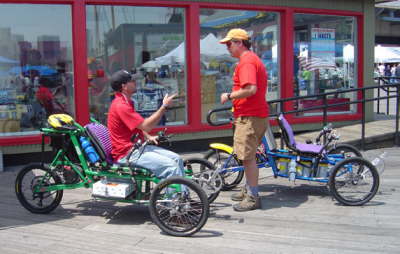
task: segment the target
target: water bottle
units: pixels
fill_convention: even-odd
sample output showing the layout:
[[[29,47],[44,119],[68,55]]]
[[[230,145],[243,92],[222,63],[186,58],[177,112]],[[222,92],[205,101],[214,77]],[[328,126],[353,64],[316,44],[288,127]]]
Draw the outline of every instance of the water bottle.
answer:
[[[289,165],[289,181],[294,181],[296,176],[296,161],[295,159],[291,159]]]
[[[99,156],[91,144],[89,140],[85,137],[81,136],[80,139],[81,145],[90,162],[94,163],[98,161],[99,161],[100,157]]]
[[[377,157],[372,160],[371,163],[376,167],[379,174],[382,174],[384,172],[385,166],[384,160],[386,156],[386,151],[384,152]]]

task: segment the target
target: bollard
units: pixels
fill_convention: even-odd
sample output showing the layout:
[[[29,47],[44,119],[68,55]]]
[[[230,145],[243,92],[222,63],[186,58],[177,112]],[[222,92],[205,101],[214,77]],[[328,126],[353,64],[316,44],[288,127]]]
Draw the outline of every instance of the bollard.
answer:
[[[0,172],[3,172],[4,171],[3,158],[3,153],[1,149],[0,150]]]

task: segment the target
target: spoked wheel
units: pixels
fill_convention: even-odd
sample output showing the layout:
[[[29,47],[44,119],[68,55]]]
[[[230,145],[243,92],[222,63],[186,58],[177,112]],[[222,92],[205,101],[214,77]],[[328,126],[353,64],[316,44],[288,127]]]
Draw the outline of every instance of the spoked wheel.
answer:
[[[193,180],[203,189],[206,194],[208,198],[209,203],[213,203],[218,196],[223,185],[223,180],[220,174],[219,175],[214,166],[208,161],[204,159],[198,158],[191,158],[184,160],[184,166],[188,171],[192,173]]]
[[[338,163],[332,170],[329,181],[329,187],[335,199],[344,205],[355,206],[365,204],[373,198],[377,192],[379,187],[379,175],[375,166],[374,166],[368,161],[362,158],[356,157],[348,158]]]
[[[62,199],[63,195],[63,190],[51,191],[41,191],[41,188],[61,183],[61,179],[55,174],[46,166],[41,164],[34,164],[24,167],[18,174],[16,178],[15,185],[16,196],[23,207],[33,213],[38,213],[43,214],[48,213],[54,210],[60,203]]]
[[[229,169],[233,167],[241,166],[240,161],[236,159],[236,157],[229,153],[225,151],[221,150],[212,149],[203,157],[214,165],[216,169],[221,170],[222,168],[223,172],[221,175],[223,179],[223,183],[222,190],[226,191],[232,189],[238,185],[242,181],[244,174],[244,170],[233,171]]]
[[[162,231],[174,236],[189,236],[200,230],[205,224],[209,215],[209,203],[206,195],[199,185],[192,180],[180,177],[171,177],[159,183],[154,189],[150,198],[150,214],[153,220]]]
[[[347,144],[338,144],[328,150],[328,154],[333,155],[336,157],[344,159],[346,158],[353,157],[363,157],[360,151],[355,147],[351,145]]]

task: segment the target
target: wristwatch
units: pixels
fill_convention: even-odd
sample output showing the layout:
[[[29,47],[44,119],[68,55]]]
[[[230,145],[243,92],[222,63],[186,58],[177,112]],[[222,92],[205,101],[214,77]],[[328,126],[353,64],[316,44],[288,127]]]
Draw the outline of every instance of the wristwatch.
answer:
[[[227,96],[228,100],[231,100],[231,93],[228,93]]]

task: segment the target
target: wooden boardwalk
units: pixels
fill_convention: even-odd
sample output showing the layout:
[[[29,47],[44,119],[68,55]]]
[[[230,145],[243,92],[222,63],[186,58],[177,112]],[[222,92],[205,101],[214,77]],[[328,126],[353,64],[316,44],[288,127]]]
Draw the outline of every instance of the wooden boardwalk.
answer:
[[[233,212],[229,197],[233,192],[223,192],[212,206],[211,216],[202,231],[190,238],[177,238],[163,234],[152,222],[146,207],[94,200],[88,189],[82,189],[65,191],[62,203],[55,211],[47,215],[31,214],[18,203],[14,193],[14,182],[17,169],[8,169],[0,175],[0,254],[23,253],[94,253],[99,254],[122,253],[299,253],[399,253],[400,247],[400,191],[399,148],[387,148],[386,170],[382,176],[379,192],[373,200],[363,207],[350,207],[342,206],[332,199],[326,187],[319,184],[311,184],[299,181],[294,185],[285,179],[274,179],[270,173],[270,169],[261,169],[260,188],[262,199],[262,209],[244,213]],[[364,153],[365,157],[372,158],[382,150],[371,150]]]

